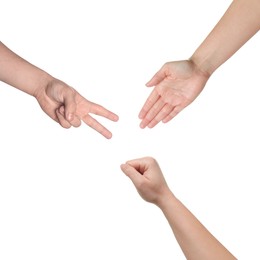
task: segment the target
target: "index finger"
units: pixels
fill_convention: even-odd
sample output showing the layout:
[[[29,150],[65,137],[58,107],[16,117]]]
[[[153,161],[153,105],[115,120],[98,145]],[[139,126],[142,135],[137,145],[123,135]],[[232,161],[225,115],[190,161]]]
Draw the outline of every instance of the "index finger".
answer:
[[[148,169],[151,164],[156,162],[156,160],[152,157],[146,156],[148,157],[144,157],[136,159],[129,160],[125,163],[128,164],[136,169],[139,173],[144,174],[144,172]]]
[[[115,122],[118,121],[119,118],[118,115],[117,115],[111,111],[100,105],[93,103],[92,104],[89,112],[97,115],[102,116],[110,120]]]
[[[157,91],[153,90],[152,92],[147,99],[141,110],[139,114],[139,118],[142,119],[146,116],[146,115],[153,106],[156,103],[160,96],[158,95]]]

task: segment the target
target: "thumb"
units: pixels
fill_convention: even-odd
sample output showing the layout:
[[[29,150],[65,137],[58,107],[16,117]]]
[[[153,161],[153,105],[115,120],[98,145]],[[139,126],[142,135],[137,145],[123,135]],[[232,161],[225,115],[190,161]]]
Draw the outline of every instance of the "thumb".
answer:
[[[67,93],[69,92],[65,93],[64,99],[65,115],[66,120],[70,122],[74,119],[74,117],[76,110],[76,104],[75,97],[74,93]]]
[[[151,87],[157,85],[162,81],[165,79],[166,75],[165,71],[162,67],[152,78],[151,80],[146,83],[147,88],[148,87]]]
[[[125,175],[129,177],[135,186],[138,186],[142,181],[143,177],[135,168],[128,164],[123,164],[119,167],[121,167],[121,169],[125,174]]]

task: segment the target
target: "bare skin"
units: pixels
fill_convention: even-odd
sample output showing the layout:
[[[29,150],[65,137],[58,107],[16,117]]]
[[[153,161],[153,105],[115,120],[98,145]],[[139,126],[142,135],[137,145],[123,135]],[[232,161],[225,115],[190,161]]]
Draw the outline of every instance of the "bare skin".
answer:
[[[112,138],[112,133],[89,114],[93,114],[104,117],[115,122],[118,120],[118,116],[102,106],[92,102],[86,99],[77,92],[76,90],[60,80],[55,78],[39,68],[35,66],[19,56],[2,43],[0,41],[0,80],[11,86],[12,86],[26,93],[35,97],[43,111],[50,117],[64,128],[79,127],[82,121],[108,139]]]
[[[194,101],[204,88],[208,80],[213,73],[235,53],[251,38],[260,30],[260,0],[234,0],[225,13],[213,29],[189,59],[180,61],[167,62],[162,67],[145,86],[150,87],[154,87],[150,95],[147,99],[140,111],[139,116],[141,120],[140,127],[143,128],[147,127],[152,128],[160,122],[167,123],[186,107]]]
[[[121,165],[121,169],[131,180],[142,198],[146,201],[155,204],[161,209],[167,220],[186,258],[190,260],[209,260],[207,259],[217,260],[221,259],[226,260],[232,260],[237,259],[205,228],[201,223],[175,196],[171,191],[168,186],[159,165],[156,160],[150,157],[145,157],[128,161],[124,164]]]

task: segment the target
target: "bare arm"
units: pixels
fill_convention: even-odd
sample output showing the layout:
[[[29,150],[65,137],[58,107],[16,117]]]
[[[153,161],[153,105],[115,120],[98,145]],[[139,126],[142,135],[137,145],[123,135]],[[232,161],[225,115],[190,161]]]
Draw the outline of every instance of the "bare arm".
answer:
[[[42,88],[50,82],[53,78],[52,76],[20,57],[1,42],[0,43],[0,80],[8,84],[9,85],[14,87],[33,96],[35,96],[39,88]]]
[[[190,260],[209,260],[207,259],[216,260],[231,260],[236,259],[201,223],[174,195],[169,188],[165,180],[161,170],[157,162],[152,158],[147,157],[129,161],[122,165],[121,166],[122,171],[131,179],[137,190],[143,199],[156,205],[161,209],[169,223],[170,226],[186,258]]]
[[[90,115],[90,113],[101,116],[113,121],[118,121],[118,116],[102,106],[92,102],[86,99],[82,96],[73,88],[68,85],[64,82],[51,76],[51,75],[20,57],[1,42],[0,43],[0,80],[26,93],[35,97],[43,111],[54,120],[60,124],[63,128],[69,128],[72,126],[76,127],[80,126],[82,121],[94,129],[108,139],[112,137],[112,133]]]
[[[160,203],[158,205],[164,214],[169,223],[174,234],[183,252],[187,259],[201,260],[206,259],[218,260],[220,259],[227,260],[236,259],[216,238],[212,235],[192,213],[172,194],[168,194],[168,198],[162,198]]]
[[[236,52],[254,35],[260,30],[260,0],[234,0],[220,20],[206,38],[189,59],[185,60],[169,62],[165,63],[162,67],[152,78],[146,85],[154,88],[144,104],[139,114],[141,120],[140,127],[143,128],[147,127],[151,128],[155,126],[160,122],[167,123],[186,107],[194,101],[204,88],[213,72],[226,61]]]
[[[235,53],[251,38],[260,30],[260,0],[234,0],[220,20],[207,37],[193,54],[191,60],[199,67],[201,71],[211,74]]]

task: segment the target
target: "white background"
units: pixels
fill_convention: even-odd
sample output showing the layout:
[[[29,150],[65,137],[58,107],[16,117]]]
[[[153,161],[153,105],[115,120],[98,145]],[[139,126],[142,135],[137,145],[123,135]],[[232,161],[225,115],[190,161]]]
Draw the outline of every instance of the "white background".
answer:
[[[120,164],[127,160],[145,156],[152,156],[157,159],[173,192],[222,243],[239,259],[259,259],[259,236],[260,228],[259,201],[260,193],[258,180],[260,171],[259,154],[260,143],[259,110],[259,48],[260,38],[257,34],[229,60],[214,73],[199,97],[168,124],[160,124],[153,129],[140,129],[138,114],[151,90],[144,85],[166,61],[188,59],[224,13],[232,1],[190,1],[186,0],[134,1],[105,0],[89,1],[27,1],[10,0],[1,2],[0,13],[0,33],[1,41],[22,57],[72,86],[88,99],[102,105],[118,114],[120,118],[117,123],[101,118],[96,118],[113,132],[112,140],[107,140],[85,124],[79,128],[63,129],[43,112],[34,98],[1,82],[0,85],[0,260],[24,259],[31,260],[131,259],[185,259],[175,239],[167,222],[159,209],[141,199],[130,181],[120,170]]]

